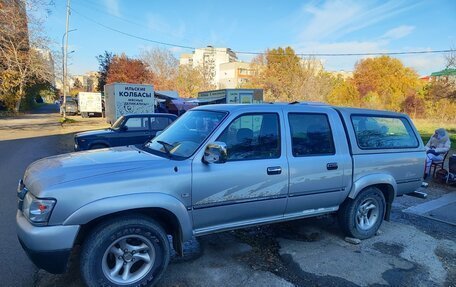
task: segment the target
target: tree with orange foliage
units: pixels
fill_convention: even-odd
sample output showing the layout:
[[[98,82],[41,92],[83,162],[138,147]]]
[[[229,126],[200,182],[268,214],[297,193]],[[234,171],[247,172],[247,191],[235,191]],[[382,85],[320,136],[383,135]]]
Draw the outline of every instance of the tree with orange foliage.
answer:
[[[386,56],[364,59],[356,64],[353,79],[355,85],[361,97],[363,103],[367,105],[394,111],[402,111],[404,102],[406,98],[417,94],[422,88],[422,84],[416,72],[412,69],[404,66],[400,60]],[[379,100],[382,105],[378,106]]]
[[[120,56],[116,55],[112,58],[107,75],[106,83],[108,84],[117,82],[120,83],[147,84],[153,84],[153,75],[147,68],[146,64],[140,60],[127,57],[124,53]]]

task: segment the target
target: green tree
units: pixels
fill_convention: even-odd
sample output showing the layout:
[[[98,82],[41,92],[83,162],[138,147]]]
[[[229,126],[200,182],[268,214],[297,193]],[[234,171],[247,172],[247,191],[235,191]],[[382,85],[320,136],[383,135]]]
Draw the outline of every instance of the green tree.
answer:
[[[105,86],[107,82],[107,78],[110,66],[113,58],[113,54],[111,52],[105,51],[104,54],[99,55],[95,58],[98,60],[99,64],[98,82],[97,89],[99,91],[103,91]]]

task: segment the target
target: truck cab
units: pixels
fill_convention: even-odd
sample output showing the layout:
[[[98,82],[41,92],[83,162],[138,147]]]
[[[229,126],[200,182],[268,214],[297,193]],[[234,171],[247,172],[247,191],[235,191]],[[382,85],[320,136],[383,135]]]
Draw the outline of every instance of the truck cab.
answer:
[[[81,272],[86,284],[90,286],[114,284],[128,286],[155,284],[163,273],[169,261],[170,245],[167,235],[173,236],[172,244],[177,253],[182,255],[184,242],[193,237],[223,231],[332,213],[336,214],[342,231],[348,236],[365,239],[374,235],[384,220],[389,220],[392,202],[396,196],[413,192],[420,186],[424,170],[425,148],[411,120],[404,114],[373,110],[342,108],[319,104],[294,103],[290,104],[228,105],[211,105],[195,108],[184,114],[162,133],[141,147],[121,147],[61,155],[40,160],[30,165],[18,187],[19,207],[17,213],[18,236],[24,248],[37,266],[55,273],[64,272],[71,251],[75,245],[81,245]]]

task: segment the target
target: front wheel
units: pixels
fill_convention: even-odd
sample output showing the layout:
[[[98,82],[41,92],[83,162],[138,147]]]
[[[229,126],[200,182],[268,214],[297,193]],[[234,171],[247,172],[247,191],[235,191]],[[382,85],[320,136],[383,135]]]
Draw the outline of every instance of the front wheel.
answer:
[[[94,229],[87,238],[82,247],[80,265],[82,276],[87,286],[152,286],[158,281],[168,265],[170,257],[170,248],[168,238],[162,227],[153,220],[141,215],[137,215],[118,218],[108,221]]]
[[[354,199],[347,199],[342,205],[339,211],[339,223],[345,234],[349,236],[361,239],[366,239],[372,237],[376,233],[383,221],[386,203],[383,193],[377,187],[371,187],[364,190]]]

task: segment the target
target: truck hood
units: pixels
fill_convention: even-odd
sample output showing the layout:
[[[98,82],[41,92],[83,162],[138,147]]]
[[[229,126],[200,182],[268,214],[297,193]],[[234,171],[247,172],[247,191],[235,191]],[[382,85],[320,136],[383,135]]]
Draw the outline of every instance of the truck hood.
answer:
[[[66,183],[73,181],[111,173],[143,168],[150,168],[152,162],[169,162],[169,160],[145,152],[133,147],[118,147],[114,148],[64,154],[45,158],[32,163],[26,170],[23,181],[26,187],[35,194],[40,191],[55,185]]]
[[[107,134],[114,133],[114,131],[110,129],[105,129],[101,130],[97,130],[82,132],[76,134],[75,137],[78,138],[83,137],[98,136]]]

